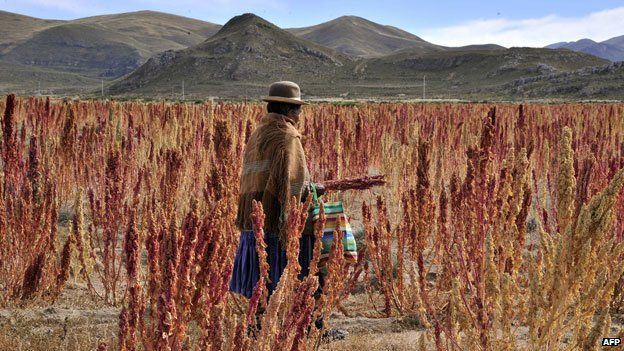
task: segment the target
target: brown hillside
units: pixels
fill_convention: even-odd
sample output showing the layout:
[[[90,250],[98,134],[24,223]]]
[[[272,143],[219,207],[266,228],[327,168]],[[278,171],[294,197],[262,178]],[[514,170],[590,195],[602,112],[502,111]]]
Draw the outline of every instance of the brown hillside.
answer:
[[[354,16],[343,16],[328,22],[309,27],[287,29],[292,33],[303,38],[334,49],[348,55],[362,57],[376,57],[386,55],[405,48],[413,48],[423,53],[441,50],[440,46],[430,43],[410,33],[391,26],[381,25],[363,18]]]

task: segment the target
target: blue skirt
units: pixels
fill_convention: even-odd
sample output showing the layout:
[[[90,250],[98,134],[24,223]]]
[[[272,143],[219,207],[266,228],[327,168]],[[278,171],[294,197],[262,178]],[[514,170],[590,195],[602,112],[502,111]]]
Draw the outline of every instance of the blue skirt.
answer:
[[[240,242],[236,253],[230,286],[230,291],[235,292],[250,298],[252,295],[254,287],[259,280],[260,274],[259,259],[256,250],[256,241],[253,231],[241,231]],[[271,281],[268,285],[269,296],[274,291],[287,264],[286,251],[277,237],[266,232],[264,240],[266,244],[267,258],[269,266],[269,277]],[[300,280],[308,275],[314,247],[314,236],[308,236],[306,235],[301,237],[300,242],[299,263],[301,267]]]

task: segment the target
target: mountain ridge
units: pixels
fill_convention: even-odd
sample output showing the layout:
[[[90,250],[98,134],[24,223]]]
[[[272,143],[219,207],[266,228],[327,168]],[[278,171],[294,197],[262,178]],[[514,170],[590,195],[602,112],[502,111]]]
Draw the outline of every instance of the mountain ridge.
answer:
[[[0,38],[0,89],[8,90],[25,87],[36,87],[37,91],[82,92],[97,87],[100,94],[101,79],[114,80],[104,88],[107,95],[168,96],[184,87],[187,96],[255,97],[264,94],[267,84],[277,80],[291,80],[300,82],[305,96],[376,96],[381,97],[420,96],[425,75],[428,95],[439,97],[509,96],[512,89],[507,87],[514,82],[543,81],[543,77],[562,76],[552,94],[566,94],[566,73],[586,69],[583,74],[602,79],[609,73],[593,74],[591,68],[604,66],[609,62],[595,56],[567,49],[507,48],[493,44],[447,47],[430,43],[417,36],[392,26],[379,24],[356,16],[343,16],[316,26],[285,30],[262,18],[250,13],[234,16],[224,26],[154,11],[139,11],[129,13],[95,16],[68,21],[42,20],[0,11],[0,17],[22,24],[21,31],[12,34],[10,39]],[[324,33],[330,41],[329,47],[304,37],[311,33]],[[598,87],[582,94],[610,94],[617,90],[611,83],[602,88]],[[624,38],[616,37],[603,45],[618,45]],[[590,47],[595,43],[588,40],[580,43]],[[0,32],[8,27],[0,25]]]
[[[622,61],[624,60],[624,36],[619,36],[600,42],[585,38],[570,42],[559,42],[548,45],[544,48],[555,49],[560,49],[562,48],[589,54],[609,60],[613,62]]]
[[[212,37],[197,45],[180,51],[171,51],[152,59],[128,76],[118,80],[108,88],[112,95],[167,96],[184,82],[186,96],[201,96],[208,93],[212,96],[253,98],[262,95],[270,82],[281,80],[292,80],[300,83],[305,96],[378,96],[383,97],[420,96],[423,75],[428,79],[428,91],[435,96],[447,95],[470,97],[480,94],[498,94],[498,89],[505,84],[518,79],[575,70],[586,67],[605,65],[607,61],[593,56],[568,50],[555,50],[535,48],[503,48],[485,45],[452,50],[444,50],[422,53],[417,48],[407,49],[386,56],[371,58],[354,58],[298,37],[255,15],[245,14],[233,18]]]
[[[13,22],[25,23],[22,27],[19,38],[0,39],[1,59],[12,63],[79,73],[96,78],[115,78],[128,73],[137,68],[153,55],[169,49],[181,49],[200,42],[217,31],[221,26],[211,23],[154,11],[138,11],[118,14],[95,16],[66,21],[42,20],[4,12],[0,14]],[[0,25],[0,32],[7,31],[6,26]]]
[[[407,47],[419,47],[423,53],[440,50],[440,46],[428,42],[413,34],[392,26],[379,24],[357,16],[342,16],[332,20],[312,26],[299,28],[291,28],[285,29],[296,35],[355,57],[375,57],[382,56]]]
[[[0,37],[0,55],[14,46],[18,42],[25,39],[34,32],[65,22],[60,20],[47,20],[10,12],[0,10]]]
[[[131,90],[140,90],[147,85],[159,91],[169,91],[171,85],[183,80],[196,86],[213,86],[218,82],[252,82],[278,80],[297,80],[301,78],[322,81],[342,72],[338,67],[351,64],[351,58],[298,37],[253,14],[245,14],[232,18],[214,35],[201,43],[180,51],[168,51],[151,59],[138,69],[123,79],[113,83],[109,89],[113,93]]]

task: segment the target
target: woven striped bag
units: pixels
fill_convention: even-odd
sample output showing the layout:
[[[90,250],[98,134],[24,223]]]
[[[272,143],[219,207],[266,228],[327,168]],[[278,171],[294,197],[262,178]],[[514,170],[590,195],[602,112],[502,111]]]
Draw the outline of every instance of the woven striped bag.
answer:
[[[320,261],[322,265],[328,260],[334,236],[334,230],[338,227],[342,233],[343,239],[344,256],[347,263],[356,263],[358,258],[356,241],[350,224],[344,210],[343,203],[339,201],[337,202],[323,202],[326,221],[323,230],[321,257]],[[312,204],[309,210],[308,216],[312,225],[318,220],[320,212],[320,201],[317,195],[315,186],[311,185],[313,200]]]

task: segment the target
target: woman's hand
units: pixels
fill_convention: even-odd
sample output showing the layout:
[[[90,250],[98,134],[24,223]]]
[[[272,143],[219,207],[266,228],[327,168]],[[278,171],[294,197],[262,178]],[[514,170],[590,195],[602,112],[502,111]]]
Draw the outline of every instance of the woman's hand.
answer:
[[[325,188],[323,184],[319,183],[315,183],[316,191],[318,196],[324,195],[325,193]]]
[[[319,183],[309,183],[311,184],[307,187],[306,187],[302,195],[302,202],[305,202],[308,196],[308,195],[312,193],[312,186],[314,186],[316,190],[317,196],[320,196],[325,194],[325,187],[323,184]]]

